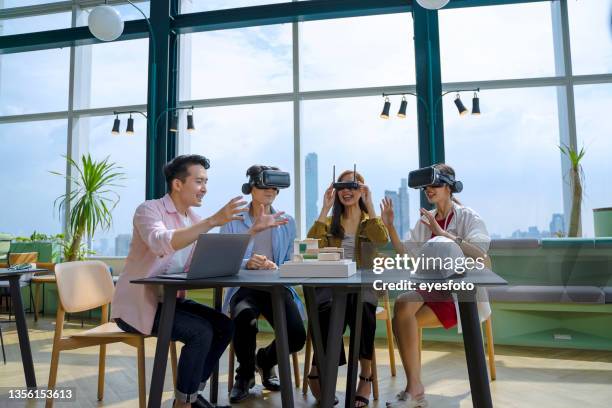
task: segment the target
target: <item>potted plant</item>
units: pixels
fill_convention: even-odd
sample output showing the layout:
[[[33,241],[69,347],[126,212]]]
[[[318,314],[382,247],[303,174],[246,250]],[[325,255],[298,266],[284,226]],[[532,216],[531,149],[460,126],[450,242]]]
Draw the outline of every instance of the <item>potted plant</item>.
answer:
[[[60,215],[69,206],[68,236],[63,245],[64,261],[72,261],[83,259],[85,255],[92,252],[88,250],[82,240],[85,236],[93,237],[97,229],[108,230],[112,224],[112,211],[120,201],[120,196],[113,189],[121,186],[116,183],[126,177],[115,163],[109,161],[109,156],[100,161],[94,161],[89,154],[82,156],[80,164],[67,156],[66,159],[72,168],[72,175],[66,175],[56,172],[51,173],[65,177],[71,184],[70,193],[59,196],[55,201],[54,206],[58,204]]]
[[[578,151],[566,145],[560,146],[559,147],[561,151],[568,159],[570,163],[569,178],[569,183],[572,190],[572,203],[568,233],[568,237],[579,237],[582,235],[581,226],[581,208],[583,192],[583,183],[584,175],[581,163],[585,153],[584,148],[582,148]]]

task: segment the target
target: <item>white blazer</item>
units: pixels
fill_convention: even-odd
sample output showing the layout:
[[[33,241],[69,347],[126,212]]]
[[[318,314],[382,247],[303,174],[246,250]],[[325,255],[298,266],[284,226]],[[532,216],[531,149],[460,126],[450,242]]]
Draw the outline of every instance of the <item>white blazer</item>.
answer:
[[[461,237],[463,240],[479,247],[487,254],[491,239],[484,222],[476,212],[472,209],[453,202],[453,216],[448,225],[446,230],[452,234]],[[403,242],[405,250],[414,256],[420,253],[421,246],[431,238],[431,230],[420,221],[425,218],[421,217],[411,231],[409,240]],[[491,310],[486,289],[479,286],[477,290],[478,308],[478,312],[481,323],[490,316]],[[453,294],[457,316],[458,326],[457,324],[458,332],[461,333],[461,321],[459,313],[459,309],[456,296]],[[429,211],[435,216],[437,210]]]

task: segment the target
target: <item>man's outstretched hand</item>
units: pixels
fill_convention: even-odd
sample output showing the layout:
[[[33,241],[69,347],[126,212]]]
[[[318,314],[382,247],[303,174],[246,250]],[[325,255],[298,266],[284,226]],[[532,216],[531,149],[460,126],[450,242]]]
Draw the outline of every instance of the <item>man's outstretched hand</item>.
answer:
[[[288,219],[284,217],[285,212],[279,212],[272,214],[264,214],[264,206],[263,204],[256,208],[253,208],[255,217],[253,224],[249,231],[249,233],[253,235],[264,230],[286,224],[288,223]]]

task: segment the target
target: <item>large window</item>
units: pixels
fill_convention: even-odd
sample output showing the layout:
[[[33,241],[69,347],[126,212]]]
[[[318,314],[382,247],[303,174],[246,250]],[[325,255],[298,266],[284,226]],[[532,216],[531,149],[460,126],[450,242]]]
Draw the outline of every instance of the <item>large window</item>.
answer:
[[[379,216],[379,204],[387,191],[398,191],[410,171],[418,168],[418,146],[415,116],[416,112],[414,100],[410,100],[412,106],[408,111],[408,118],[403,120],[396,118],[385,120],[378,118],[382,104],[382,99],[371,97],[306,101],[302,104],[302,141],[301,145],[303,170],[302,193],[306,204],[303,208],[303,214],[309,213],[318,215],[322,205],[324,193],[331,183],[333,166],[336,165],[336,178],[343,170],[352,170],[355,163],[358,172],[362,174],[373,195],[373,202]],[[419,206],[419,191],[411,190],[408,197],[410,210],[406,219],[411,224],[416,220]],[[305,237],[313,221],[303,216],[302,232]]]
[[[148,56],[148,39],[106,43],[90,46],[78,47],[79,57],[87,69],[80,71],[80,76],[76,80],[78,90],[75,99],[75,108],[92,108],[112,106],[122,106],[138,104],[146,104],[147,100]]]
[[[610,158],[612,154],[612,140],[610,133],[612,126],[612,119],[609,114],[612,110],[612,84],[600,85],[578,86],[575,89],[578,148],[584,147],[586,153],[582,163],[584,174],[584,187],[582,220],[583,236],[594,236],[593,217],[592,209],[597,208],[612,207],[612,196],[610,184],[610,175],[612,175],[612,162]]]
[[[568,1],[572,59],[574,74],[589,74],[612,73],[612,27],[611,23],[612,5],[611,1],[594,1]]]
[[[285,24],[239,29],[207,32],[185,35],[191,45],[182,50],[190,53],[190,76],[182,80],[189,81],[190,86],[187,90],[191,98],[196,99],[290,92],[292,88],[292,76],[291,25]],[[187,96],[181,95],[183,99]]]
[[[97,232],[92,246],[98,255],[113,256],[123,256],[127,255],[121,241],[132,235],[132,221],[135,208],[145,200],[145,169],[144,165],[146,154],[146,119],[140,115],[134,115],[134,135],[129,135],[124,132],[123,126],[119,135],[110,134],[114,117],[108,116],[78,119],[79,132],[83,135],[84,142],[93,158],[98,161],[107,158],[118,165],[125,176],[123,180],[117,183],[121,186],[112,188],[121,198],[112,213],[113,217],[113,224],[111,230]],[[122,125],[126,122],[123,116]],[[114,195],[108,195],[114,199]]]
[[[51,111],[65,111],[68,107],[69,73],[69,49],[55,49],[14,54],[0,55],[0,115],[13,115]]]
[[[459,116],[453,101],[454,95],[448,95],[444,100],[444,121],[446,160],[455,170],[458,178],[464,185],[464,191],[456,196],[463,204],[476,210],[484,219],[491,235],[499,237],[534,237],[546,236],[553,213],[563,213],[561,170],[556,95],[556,88],[527,88],[481,92],[480,97],[482,116],[469,115]],[[464,95],[463,101],[469,106],[469,102]]]
[[[401,14],[306,22],[300,24],[301,70],[301,90],[316,90],[413,84],[415,80],[413,34],[413,21],[408,13]]]
[[[554,76],[554,61],[551,11],[549,2],[534,3],[442,10],[439,15],[441,64],[442,68],[442,81],[452,82],[476,80],[505,79],[527,77]]]
[[[18,34],[67,28],[71,27],[71,13],[63,12],[65,13],[58,13],[19,18],[0,20],[0,35],[11,35]]]
[[[276,166],[290,173],[293,181],[290,188],[281,190],[274,204],[275,208],[294,216],[293,125],[291,103],[269,103],[263,104],[196,109],[194,113],[197,129],[193,134],[186,133],[181,136],[184,140],[185,153],[202,154],[211,160],[211,166],[208,172],[208,191],[202,208],[196,211],[203,216],[210,216],[228,202],[231,198],[241,195],[241,185],[249,180],[245,176],[248,167],[255,164]]]
[[[1,219],[0,224],[0,231],[19,236],[30,236],[34,231],[47,234],[54,234],[62,232],[62,216],[54,205],[56,198],[65,193],[65,178],[49,173],[53,171],[65,174],[67,161],[61,156],[66,154],[67,120],[54,120],[52,121],[25,122],[10,124],[0,124],[0,143],[2,155],[0,162],[0,185],[2,189],[0,204]]]

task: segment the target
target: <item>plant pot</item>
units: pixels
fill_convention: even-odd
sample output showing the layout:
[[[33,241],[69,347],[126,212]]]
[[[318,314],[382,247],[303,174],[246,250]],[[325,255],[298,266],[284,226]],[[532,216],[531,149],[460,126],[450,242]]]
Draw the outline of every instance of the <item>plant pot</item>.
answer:
[[[612,206],[607,208],[601,208],[593,209],[594,221],[594,231],[595,237],[612,237]]]

